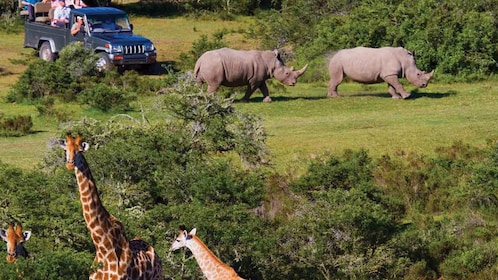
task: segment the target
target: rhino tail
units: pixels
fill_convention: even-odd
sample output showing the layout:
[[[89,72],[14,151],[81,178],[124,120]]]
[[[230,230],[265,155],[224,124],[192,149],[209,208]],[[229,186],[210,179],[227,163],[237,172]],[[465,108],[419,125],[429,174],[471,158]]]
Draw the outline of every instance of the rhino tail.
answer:
[[[194,68],[194,77],[196,81],[196,82],[201,84],[203,81],[202,76],[201,78],[199,74],[200,70],[200,65],[199,61],[197,61]]]
[[[200,68],[200,63],[198,62],[196,62],[194,69],[194,77],[197,78],[198,76],[198,75]]]

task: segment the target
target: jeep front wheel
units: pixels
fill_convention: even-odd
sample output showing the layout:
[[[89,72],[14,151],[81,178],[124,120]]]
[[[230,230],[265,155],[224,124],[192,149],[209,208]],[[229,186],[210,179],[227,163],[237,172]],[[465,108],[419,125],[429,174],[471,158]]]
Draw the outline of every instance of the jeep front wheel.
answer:
[[[49,42],[43,42],[39,50],[39,57],[43,60],[50,62],[54,61],[56,56],[52,51]]]
[[[112,64],[106,52],[101,52],[99,53],[98,52],[98,57],[99,57],[96,64],[96,67],[99,72],[108,71],[112,69]]]

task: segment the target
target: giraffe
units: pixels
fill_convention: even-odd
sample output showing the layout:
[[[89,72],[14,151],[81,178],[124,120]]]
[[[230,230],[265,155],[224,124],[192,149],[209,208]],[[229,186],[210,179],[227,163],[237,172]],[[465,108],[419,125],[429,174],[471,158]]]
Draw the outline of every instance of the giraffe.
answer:
[[[191,251],[198,263],[205,277],[209,280],[244,280],[243,278],[239,277],[233,268],[225,264],[213,254],[213,253],[196,235],[196,228],[192,229],[188,234],[183,225],[180,229],[180,232],[178,236],[171,246],[170,251],[174,251],[183,247],[187,247]]]
[[[81,134],[74,138],[68,133],[65,140],[59,140],[59,144],[66,151],[66,167],[69,171],[74,169],[78,184],[84,219],[93,241],[96,250],[96,254],[93,265],[95,269],[90,273],[89,280],[105,279],[115,280],[120,279],[124,280],[129,279],[147,279],[162,280],[162,265],[160,260],[153,247],[148,245],[145,241],[138,239],[128,240],[123,224],[109,213],[102,204],[95,182],[88,165],[83,155],[84,151],[88,150],[89,146],[86,142],[82,142]]]
[[[24,242],[30,239],[31,235],[31,231],[22,231],[22,225],[20,224],[16,225],[10,224],[7,230],[3,229],[0,229],[0,235],[7,244],[7,262],[12,263],[16,262],[18,256],[23,256],[25,259],[28,255],[28,251],[24,248]]]

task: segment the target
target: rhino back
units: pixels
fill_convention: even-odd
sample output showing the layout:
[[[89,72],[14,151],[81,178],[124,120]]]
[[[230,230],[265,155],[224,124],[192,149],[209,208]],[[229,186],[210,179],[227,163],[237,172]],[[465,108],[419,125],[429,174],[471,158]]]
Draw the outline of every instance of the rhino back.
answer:
[[[259,82],[267,79],[266,74],[267,72],[266,65],[263,60],[262,51],[257,51],[253,50],[249,51],[240,51],[227,48],[223,48],[206,52],[200,57],[196,66],[196,70],[204,79],[207,83],[218,83],[227,86],[241,86],[246,85],[254,81]]]
[[[400,47],[396,48],[392,47],[377,48],[357,47],[356,48],[340,50],[331,58],[329,65],[331,73],[339,68],[341,68],[345,75],[356,81],[366,83],[372,83],[381,82],[383,77],[391,75],[401,75],[404,62],[405,63],[409,63],[406,50]]]

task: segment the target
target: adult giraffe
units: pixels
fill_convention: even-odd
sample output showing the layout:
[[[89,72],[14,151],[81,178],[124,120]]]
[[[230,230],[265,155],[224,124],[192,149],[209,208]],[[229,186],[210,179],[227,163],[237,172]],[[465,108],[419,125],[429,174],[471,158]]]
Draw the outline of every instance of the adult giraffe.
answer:
[[[225,264],[215,256],[212,252],[196,235],[196,229],[194,228],[188,233],[183,226],[180,229],[180,233],[171,246],[170,251],[174,251],[183,247],[187,247],[191,251],[198,263],[203,273],[208,280],[244,280],[243,278],[239,277],[233,268]]]
[[[16,225],[10,224],[7,230],[3,229],[0,229],[0,235],[3,240],[7,243],[7,262],[12,263],[16,262],[18,256],[22,256],[25,258],[29,255],[23,244],[31,237],[31,231],[23,231],[21,224]]]
[[[162,266],[161,261],[153,248],[144,241],[139,239],[128,240],[126,236],[124,226],[104,208],[101,201],[92,175],[89,167],[83,155],[84,151],[88,150],[89,146],[86,142],[82,142],[82,138],[79,134],[75,139],[69,132],[64,140],[59,140],[59,144],[66,152],[66,166],[68,170],[74,169],[77,180],[84,217],[87,227],[90,232],[96,251],[96,255],[94,261],[95,270],[90,273],[89,280],[105,279],[121,280],[130,279],[152,279],[162,280]]]

